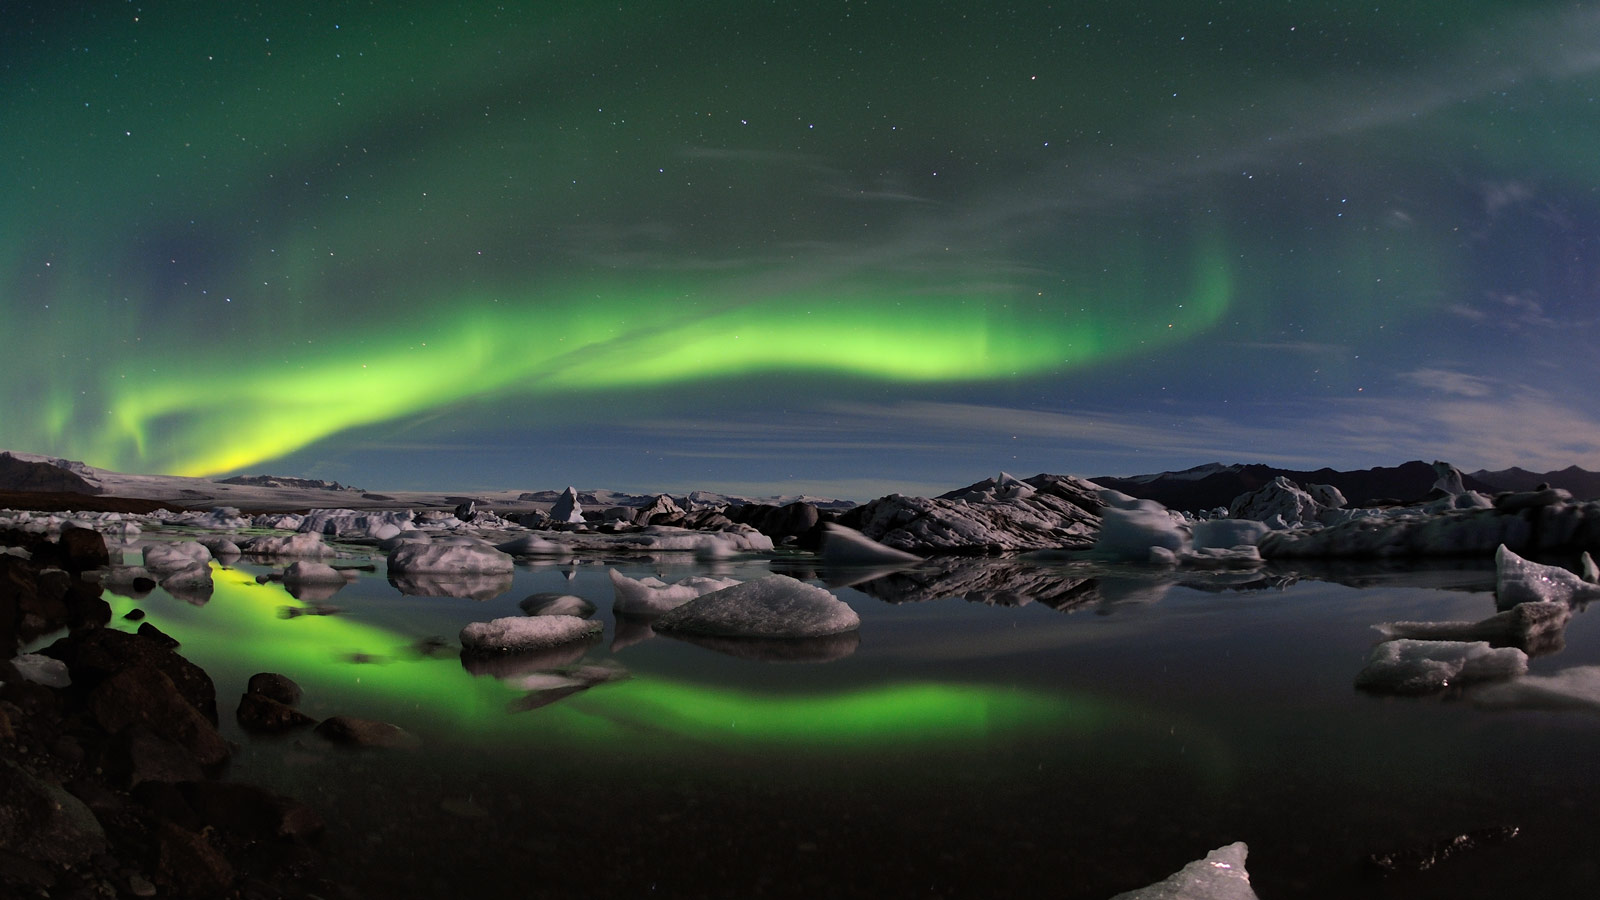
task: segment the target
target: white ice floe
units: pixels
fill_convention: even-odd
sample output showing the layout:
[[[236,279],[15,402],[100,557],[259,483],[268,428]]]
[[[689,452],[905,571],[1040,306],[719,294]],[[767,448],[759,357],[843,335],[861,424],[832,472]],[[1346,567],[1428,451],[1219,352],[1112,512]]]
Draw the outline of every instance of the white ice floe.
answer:
[[[858,531],[833,523],[827,523],[825,529],[821,554],[825,563],[838,566],[877,566],[897,564],[919,564],[923,559],[911,553],[886,546],[865,536]]]
[[[653,577],[638,579],[629,578],[614,568],[607,571],[615,591],[614,612],[621,615],[652,616],[663,614],[697,597],[740,584],[739,579],[702,576],[690,576],[670,584]]]
[[[215,559],[221,560],[227,557],[231,557],[236,560],[241,554],[241,550],[235,542],[225,537],[219,536],[198,539],[198,543],[207,548]]]
[[[1101,491],[1101,497],[1108,505],[1103,512],[1100,532],[1094,543],[1094,556],[1104,559],[1146,561],[1152,558],[1152,548],[1159,548],[1178,558],[1190,551],[1192,543],[1189,527],[1158,502],[1131,498],[1114,491]]]
[[[1270,523],[1279,518],[1285,527],[1318,523],[1329,506],[1321,502],[1305,489],[1284,476],[1278,476],[1271,482],[1258,489],[1240,495],[1233,500],[1229,508],[1229,517],[1239,519],[1250,519]],[[1343,501],[1344,497],[1335,490],[1327,491],[1317,487],[1324,499]]]
[[[738,637],[793,638],[815,637],[845,632],[859,628],[859,617],[849,605],[837,599],[829,591],[783,575],[771,575],[700,596],[665,614],[652,625],[659,631],[679,631],[690,634]]]
[[[1140,889],[1115,895],[1111,900],[1258,900],[1252,888],[1245,865],[1249,847],[1243,842],[1237,842],[1212,851],[1202,859],[1191,862],[1165,880]]]
[[[1550,601],[1564,603],[1583,602],[1600,597],[1600,586],[1585,581],[1578,575],[1559,567],[1535,563],[1522,558],[1502,544],[1496,551],[1496,603],[1502,609],[1531,601]]]
[[[1525,649],[1546,643],[1562,632],[1573,612],[1567,603],[1551,601],[1530,601],[1521,603],[1511,609],[1476,622],[1453,621],[1437,622],[1396,621],[1373,626],[1388,638],[1459,641],[1494,641],[1517,644]]]
[[[411,509],[382,511],[343,509],[319,509],[306,514],[295,530],[303,532],[312,532],[348,540],[360,540],[383,541],[415,528],[413,521],[416,515]]]
[[[175,572],[197,565],[205,566],[213,559],[211,551],[197,541],[181,541],[148,544],[143,551],[144,567],[159,578],[163,578]]]
[[[1191,528],[1194,550],[1213,548],[1227,549],[1242,546],[1255,546],[1270,529],[1265,523],[1258,520],[1219,518],[1192,522]]]
[[[251,526],[251,518],[242,515],[239,509],[234,507],[216,507],[204,513],[195,511],[179,513],[170,520],[170,524],[196,527],[216,531],[237,531]]]
[[[492,652],[512,652],[552,648],[600,635],[603,629],[602,623],[573,616],[515,616],[468,624],[460,633],[459,640],[466,651]]]
[[[243,554],[254,556],[311,558],[321,558],[335,555],[335,550],[324,542],[320,534],[307,532],[286,536],[258,536],[246,540],[238,546]]]
[[[456,575],[479,574],[510,574],[514,568],[514,559],[484,541],[472,537],[454,536],[424,543],[406,542],[395,547],[388,556],[388,568],[391,573],[422,573]]]
[[[1546,709],[1571,709],[1600,712],[1600,666],[1581,666],[1561,670],[1549,676],[1527,676],[1501,684],[1487,686],[1474,693],[1472,698],[1475,703],[1497,708]]]
[[[578,497],[575,487],[569,486],[557,499],[550,510],[550,517],[556,522],[568,524],[584,524],[586,521],[583,515],[583,509]]]
[[[1356,676],[1355,686],[1372,692],[1407,694],[1429,693],[1456,684],[1516,677],[1526,673],[1528,657],[1522,650],[1513,647],[1493,648],[1485,641],[1464,642],[1458,641],[1398,639],[1379,644],[1369,652],[1366,665]]]

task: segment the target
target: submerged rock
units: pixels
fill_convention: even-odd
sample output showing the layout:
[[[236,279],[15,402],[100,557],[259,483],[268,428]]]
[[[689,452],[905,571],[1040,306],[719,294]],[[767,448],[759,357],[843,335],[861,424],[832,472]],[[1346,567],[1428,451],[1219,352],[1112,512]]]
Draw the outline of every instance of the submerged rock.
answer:
[[[1111,900],[1258,900],[1251,886],[1245,864],[1249,846],[1243,842],[1237,842],[1212,851],[1202,859],[1191,862],[1163,881],[1140,889],[1115,895]]]
[[[771,575],[700,596],[672,610],[654,623],[655,630],[728,637],[807,638],[839,633],[859,628],[860,620],[855,611],[828,591],[783,575]]]

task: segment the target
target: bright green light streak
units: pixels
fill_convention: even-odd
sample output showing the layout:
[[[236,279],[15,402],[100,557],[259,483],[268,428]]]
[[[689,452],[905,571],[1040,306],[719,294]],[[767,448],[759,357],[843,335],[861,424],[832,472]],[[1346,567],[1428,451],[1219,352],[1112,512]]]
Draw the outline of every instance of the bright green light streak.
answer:
[[[1058,371],[1186,339],[1220,319],[1228,304],[1231,280],[1219,253],[1207,253],[1199,262],[1189,294],[1155,310],[1136,311],[1149,303],[1051,304],[904,295],[798,296],[719,306],[669,291],[526,297],[502,304],[494,295],[459,298],[453,314],[389,327],[379,324],[327,331],[295,355],[251,365],[229,348],[210,348],[151,367],[107,372],[102,384],[111,413],[96,430],[45,444],[107,468],[207,475],[232,471],[297,450],[346,429],[398,419],[474,398],[632,389],[767,372],[831,373],[892,382],[984,381]]]

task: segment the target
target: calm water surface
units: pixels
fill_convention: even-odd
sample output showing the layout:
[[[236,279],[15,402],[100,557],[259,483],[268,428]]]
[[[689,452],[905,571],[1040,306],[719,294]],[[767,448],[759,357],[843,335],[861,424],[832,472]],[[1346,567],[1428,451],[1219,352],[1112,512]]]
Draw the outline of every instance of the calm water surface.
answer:
[[[1223,843],[1247,841],[1252,881],[1261,897],[1593,897],[1600,889],[1594,810],[1600,802],[1600,718],[1576,712],[1488,711],[1459,691],[1425,698],[1372,697],[1351,688],[1379,621],[1480,619],[1493,613],[1492,569],[1298,571],[1220,579],[1255,583],[1231,590],[1200,575],[1181,585],[1156,572],[980,560],[945,564],[945,571],[832,588],[862,616],[859,641],[805,648],[818,661],[780,661],[770,646],[703,647],[614,619],[608,569],[669,580],[709,571],[687,556],[520,566],[511,582],[479,585],[481,599],[405,596],[378,569],[321,602],[337,613],[284,617],[307,604],[253,578],[273,568],[243,563],[216,572],[216,593],[202,606],[157,592],[137,600],[108,594],[118,615],[139,606],[215,678],[221,708],[231,710],[252,672],[281,671],[303,685],[310,715],[348,714],[392,721],[423,738],[420,751],[343,752],[308,734],[262,741],[223,723],[242,748],[230,772],[311,802],[328,820],[336,869],[370,896],[477,896],[984,897],[1006,893],[1097,899],[1153,882]],[[466,667],[453,641],[466,622],[519,614],[518,600],[540,591],[577,594],[598,606],[605,640],[565,656]],[[1460,833],[1511,826],[1518,835],[1416,873],[1379,879],[1363,864],[1368,854],[1426,846]],[[541,705],[543,673],[578,660],[625,669],[627,677]],[[719,562],[710,572],[747,579],[775,570],[823,583],[853,580],[801,556]],[[1534,673],[1600,662],[1595,616],[1575,616],[1563,651],[1533,660]]]

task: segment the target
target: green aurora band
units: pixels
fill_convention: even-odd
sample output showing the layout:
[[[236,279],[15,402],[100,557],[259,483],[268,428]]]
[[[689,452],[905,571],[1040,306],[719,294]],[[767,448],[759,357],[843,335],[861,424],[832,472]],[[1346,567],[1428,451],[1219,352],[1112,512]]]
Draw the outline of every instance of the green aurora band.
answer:
[[[869,296],[795,294],[756,303],[698,304],[685,300],[686,291],[631,292],[571,291],[559,302],[499,302],[496,295],[457,298],[430,307],[457,311],[414,322],[320,331],[300,354],[249,364],[231,346],[200,347],[155,366],[107,365],[95,393],[109,408],[98,424],[69,380],[50,388],[38,423],[10,417],[0,427],[0,446],[64,448],[65,454],[111,469],[203,476],[225,473],[286,454],[347,429],[410,417],[479,397],[522,395],[533,398],[633,389],[767,372],[838,374],[894,382],[982,381],[1055,372],[1187,338],[1217,322],[1228,309],[1230,278],[1221,254],[1213,250],[1197,256],[1188,288],[1156,317],[1132,300],[1053,304],[894,294],[889,288]]]

